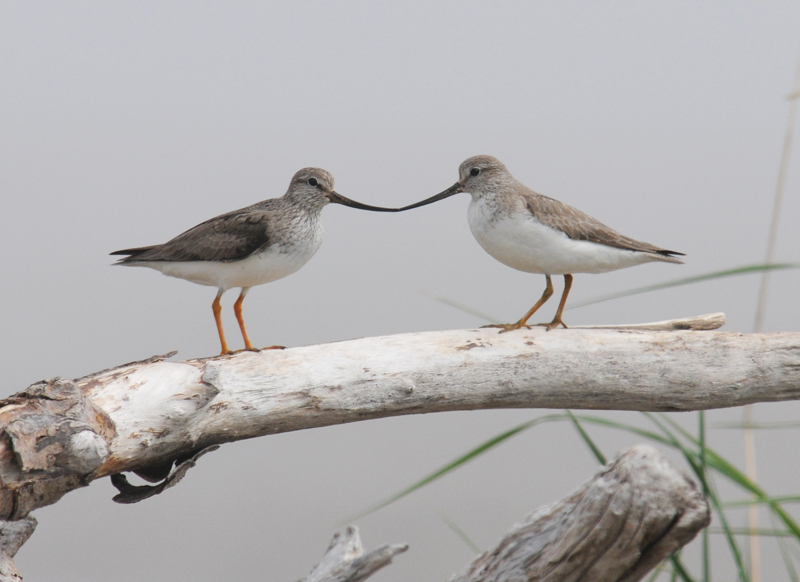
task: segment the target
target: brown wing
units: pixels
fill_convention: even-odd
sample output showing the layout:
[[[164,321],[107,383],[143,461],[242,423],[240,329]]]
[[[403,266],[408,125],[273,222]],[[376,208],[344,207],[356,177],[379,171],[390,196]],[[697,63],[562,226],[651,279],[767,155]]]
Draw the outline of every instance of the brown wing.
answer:
[[[530,191],[525,197],[527,208],[538,221],[554,229],[562,231],[570,238],[574,240],[584,240],[622,249],[656,254],[678,261],[673,255],[683,256],[683,253],[668,250],[643,242],[622,235],[588,215],[572,207],[557,200]]]
[[[202,223],[179,235],[166,243],[159,245],[115,251],[110,255],[130,255],[119,260],[117,264],[129,264],[138,262],[161,261],[206,261],[229,262],[243,259],[268,245],[270,240],[269,236],[267,214],[249,207],[218,216]]]

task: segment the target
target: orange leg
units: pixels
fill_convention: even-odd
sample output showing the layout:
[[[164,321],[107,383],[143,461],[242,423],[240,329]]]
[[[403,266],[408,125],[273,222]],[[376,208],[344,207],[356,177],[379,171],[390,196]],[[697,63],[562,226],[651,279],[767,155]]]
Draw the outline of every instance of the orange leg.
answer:
[[[218,332],[221,345],[221,356],[230,353],[225,338],[221,318],[221,309],[220,300],[224,291],[220,290],[219,291],[212,305],[212,307]]]
[[[526,325],[528,319],[553,295],[553,287],[551,279],[549,275],[546,275],[546,288],[542,296],[532,308],[517,322],[513,324],[495,324],[484,326],[482,327],[494,327],[501,328],[500,334],[506,332],[522,328],[522,327],[529,328],[530,326]]]
[[[565,328],[567,328],[566,324],[562,321],[562,314],[566,303],[567,297],[571,288],[573,277],[571,274],[564,274],[565,282],[565,288],[556,314],[553,320],[549,323],[541,323],[536,325],[547,327],[547,332],[561,325]]]
[[[249,290],[249,288],[242,288],[240,295],[234,305],[234,310],[241,332],[245,345],[245,350],[258,352],[260,349],[254,347],[251,342],[247,333],[242,314],[242,304],[246,294]],[[285,349],[285,347],[283,346],[274,345],[263,349]]]
[[[253,351],[258,351],[252,344],[248,336],[242,314],[242,303],[249,289],[250,288],[242,288],[240,295],[234,305],[234,312],[240,327],[246,350]]]

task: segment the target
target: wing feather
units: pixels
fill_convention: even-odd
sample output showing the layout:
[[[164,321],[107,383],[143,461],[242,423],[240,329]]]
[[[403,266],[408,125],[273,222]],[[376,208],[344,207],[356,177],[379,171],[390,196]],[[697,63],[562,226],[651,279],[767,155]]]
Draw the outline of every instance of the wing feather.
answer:
[[[111,255],[130,255],[119,260],[117,264],[129,264],[139,262],[168,261],[206,261],[229,262],[243,259],[268,246],[270,240],[267,213],[249,207],[212,218],[186,231],[166,243],[160,245],[115,251]]]
[[[674,255],[684,256],[684,253],[663,249],[654,245],[627,237],[617,232],[588,215],[562,202],[533,192],[525,194],[526,205],[531,214],[541,223],[554,229],[562,231],[570,238],[574,240],[583,240],[622,249],[659,255],[665,259],[680,262]]]

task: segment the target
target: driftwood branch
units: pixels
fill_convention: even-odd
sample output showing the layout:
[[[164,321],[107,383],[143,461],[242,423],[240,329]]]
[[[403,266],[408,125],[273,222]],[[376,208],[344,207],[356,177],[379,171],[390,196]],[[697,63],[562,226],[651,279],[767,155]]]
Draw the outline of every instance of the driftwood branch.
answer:
[[[132,502],[149,496],[178,481],[203,449],[227,442],[270,434],[396,415],[495,408],[564,408],[668,411],[705,409],[800,398],[800,333],[744,334],[693,330],[692,320],[665,324],[689,331],[662,331],[595,329],[544,330],[537,328],[502,334],[492,329],[442,331],[369,338],[282,350],[272,350],[173,363],[158,357],[104,371],[76,380],[57,379],[40,382],[0,403],[0,519],[19,520],[38,507],[56,502],[63,494],[100,477],[131,471],[159,485],[138,489],[117,476],[120,502]],[[706,329],[713,316],[698,318],[695,324]]]
[[[453,577],[450,582],[536,582],[634,582],[641,579],[666,558],[693,539],[710,521],[710,509],[694,482],[673,466],[654,448],[642,445],[632,448],[601,470],[594,478],[572,494],[552,505],[538,510],[512,529],[494,549],[479,556],[461,573]],[[335,536],[323,561],[303,582],[353,582],[362,580],[389,562],[395,554],[405,550],[406,546],[385,546],[364,557],[356,528],[350,526]],[[367,568],[363,564],[378,565]]]
[[[480,556],[462,573],[454,577],[450,582],[529,581],[633,582],[639,580],[671,554],[693,539],[698,532],[710,523],[710,509],[695,483],[673,466],[653,447],[641,445],[632,448],[604,468],[591,480],[574,493],[551,506],[540,509],[511,531],[495,549]]]
[[[390,564],[395,555],[407,551],[408,546],[404,544],[385,545],[365,555],[357,527],[353,526],[348,526],[334,535],[323,559],[301,582],[359,582],[367,578],[380,569]]]

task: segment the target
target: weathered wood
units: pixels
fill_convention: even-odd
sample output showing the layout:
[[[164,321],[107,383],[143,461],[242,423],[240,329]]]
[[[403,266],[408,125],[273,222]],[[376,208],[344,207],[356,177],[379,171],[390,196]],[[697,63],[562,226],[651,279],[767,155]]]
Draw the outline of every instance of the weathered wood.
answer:
[[[571,326],[570,329],[604,329],[627,330],[652,331],[671,331],[684,330],[707,331],[719,329],[726,324],[726,318],[724,313],[719,312],[695,317],[668,320],[648,323],[634,324],[601,325],[581,326]]]
[[[523,581],[572,582],[634,582],[641,579],[666,558],[693,539],[698,532],[710,523],[710,508],[695,483],[671,464],[654,447],[639,445],[628,450],[573,494],[550,506],[538,510],[507,534],[496,548],[481,555],[464,571],[452,578],[450,582],[512,582]]]
[[[388,416],[444,411],[498,408],[564,408],[668,411],[705,409],[800,398],[800,333],[745,335],[731,332],[576,329],[546,331],[536,328],[501,334],[493,329],[441,331],[369,338],[282,350],[270,350],[174,363],[155,358],[111,369],[73,381],[59,379],[38,383],[0,404],[0,519],[19,519],[98,477],[133,471],[153,483],[168,478],[174,464],[182,464],[207,447],[246,438]],[[146,497],[144,490],[135,493],[117,478],[124,502]],[[190,464],[171,474],[174,483]]]
[[[651,446],[639,445],[628,450],[575,492],[556,503],[535,512],[513,528],[494,549],[479,556],[461,573],[451,578],[450,582],[634,582],[641,579],[665,559],[693,539],[697,533],[710,523],[710,509],[696,484]],[[336,534],[323,561],[301,582],[353,582],[364,579],[408,546],[385,546],[364,557],[356,527],[351,526]]]
[[[334,535],[322,561],[304,578],[299,582],[359,582],[367,578],[380,569],[388,565],[397,554],[405,552],[409,546],[404,544],[385,545],[365,555],[357,526],[347,526]]]
[[[37,525],[36,518],[29,517],[21,520],[11,521],[0,521],[0,582],[21,582],[22,578],[15,566],[13,559],[17,552],[34,531]]]

